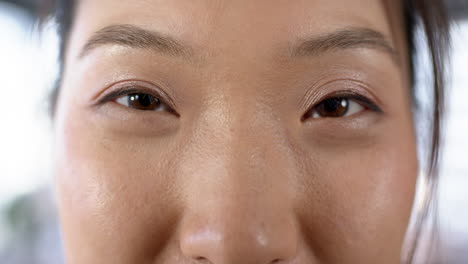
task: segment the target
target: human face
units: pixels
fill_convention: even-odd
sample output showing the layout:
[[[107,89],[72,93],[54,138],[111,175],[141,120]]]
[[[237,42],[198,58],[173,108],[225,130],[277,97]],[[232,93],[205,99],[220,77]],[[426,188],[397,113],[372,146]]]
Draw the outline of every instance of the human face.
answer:
[[[68,263],[88,264],[99,263],[223,263],[398,263],[412,206],[417,172],[417,158],[410,106],[407,49],[405,45],[402,11],[399,1],[363,0],[196,0],[160,0],[146,1],[80,0],[68,48],[56,120],[56,187]]]

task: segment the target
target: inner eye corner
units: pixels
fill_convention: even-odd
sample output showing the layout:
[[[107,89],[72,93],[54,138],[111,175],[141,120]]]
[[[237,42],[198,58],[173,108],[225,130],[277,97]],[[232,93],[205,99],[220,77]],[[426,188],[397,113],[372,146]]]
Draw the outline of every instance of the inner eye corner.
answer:
[[[313,112],[316,106],[317,105],[313,106],[313,107],[309,109],[303,114],[302,115],[299,120],[300,120],[301,123],[303,123],[307,122],[307,120],[311,119],[312,115],[311,112]]]

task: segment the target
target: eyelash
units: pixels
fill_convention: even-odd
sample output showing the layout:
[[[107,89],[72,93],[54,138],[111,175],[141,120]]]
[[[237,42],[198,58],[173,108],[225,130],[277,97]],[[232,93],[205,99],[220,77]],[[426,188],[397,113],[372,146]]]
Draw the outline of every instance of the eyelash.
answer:
[[[354,92],[346,91],[344,92],[338,92],[328,96],[318,102],[308,109],[304,115],[302,116],[301,121],[304,121],[312,117],[313,119],[314,112],[321,105],[328,100],[335,99],[344,99],[348,101],[352,101],[358,104],[367,110],[378,113],[383,113],[382,109],[375,103],[371,100],[364,96]],[[328,118],[326,117],[319,117],[322,118]],[[339,118],[338,116],[334,118]],[[356,114],[352,114],[352,116]]]
[[[368,110],[378,113],[382,113],[383,112],[379,106],[371,100],[364,96],[354,92],[346,91],[344,92],[338,92],[328,96],[321,100],[306,111],[306,113],[302,116],[301,121],[304,121],[310,118],[314,115],[314,111],[322,104],[328,100],[333,99],[344,99],[348,101],[352,101],[358,104]],[[177,116],[179,116],[177,112],[167,103],[165,102],[164,97],[158,94],[151,90],[142,87],[133,86],[129,87],[124,87],[116,91],[110,93],[106,95],[98,101],[99,105],[112,101],[114,101],[124,96],[129,96],[133,94],[145,94],[155,98],[161,103],[167,112],[174,114]],[[138,111],[143,111],[138,109],[134,109]],[[326,117],[319,117],[322,118],[328,118]]]
[[[111,92],[106,95],[103,96],[98,102],[99,105],[105,104],[105,103],[118,100],[120,98],[125,96],[129,96],[133,94],[141,94],[148,95],[158,100],[162,104],[163,104],[167,112],[174,114],[177,116],[179,116],[178,114],[169,103],[166,103],[166,101],[163,96],[162,96],[158,93],[146,88],[142,87],[135,86],[132,86],[128,87],[124,87],[115,91]],[[143,110],[134,109],[137,111],[141,111]],[[130,108],[132,107],[127,107]]]

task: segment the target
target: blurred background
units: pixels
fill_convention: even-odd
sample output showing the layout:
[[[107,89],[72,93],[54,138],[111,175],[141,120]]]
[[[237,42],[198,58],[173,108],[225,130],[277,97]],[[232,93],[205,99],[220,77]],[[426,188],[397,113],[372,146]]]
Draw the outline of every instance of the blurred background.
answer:
[[[46,23],[44,27],[39,27],[36,20],[37,10],[48,10],[53,1],[21,0],[0,0],[0,92],[3,96],[0,108],[0,264],[64,264],[60,235],[52,191],[51,159],[52,139],[52,125],[48,117],[47,98],[54,84],[57,74],[58,40],[53,22]],[[449,88],[447,125],[441,175],[439,204],[441,248],[442,263],[455,264],[468,263],[468,119],[466,115],[468,111],[468,0],[447,0],[452,16],[456,22],[453,26],[453,56],[452,65],[446,70],[450,72],[451,82]]]

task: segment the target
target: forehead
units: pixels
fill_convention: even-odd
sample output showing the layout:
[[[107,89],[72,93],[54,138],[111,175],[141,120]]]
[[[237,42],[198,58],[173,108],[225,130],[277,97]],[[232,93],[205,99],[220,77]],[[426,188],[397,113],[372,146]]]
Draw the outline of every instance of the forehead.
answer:
[[[183,0],[102,0],[98,1],[90,0],[79,0],[78,5],[74,31],[74,43],[83,43],[91,35],[98,30],[112,24],[132,24],[156,30],[205,49],[209,46],[237,45],[244,48],[261,46],[264,48],[314,34],[320,34],[347,27],[361,27],[370,28],[381,32],[398,47],[398,41],[395,33],[401,20],[400,7],[400,1],[372,0],[225,0],[197,0],[193,1]]]

